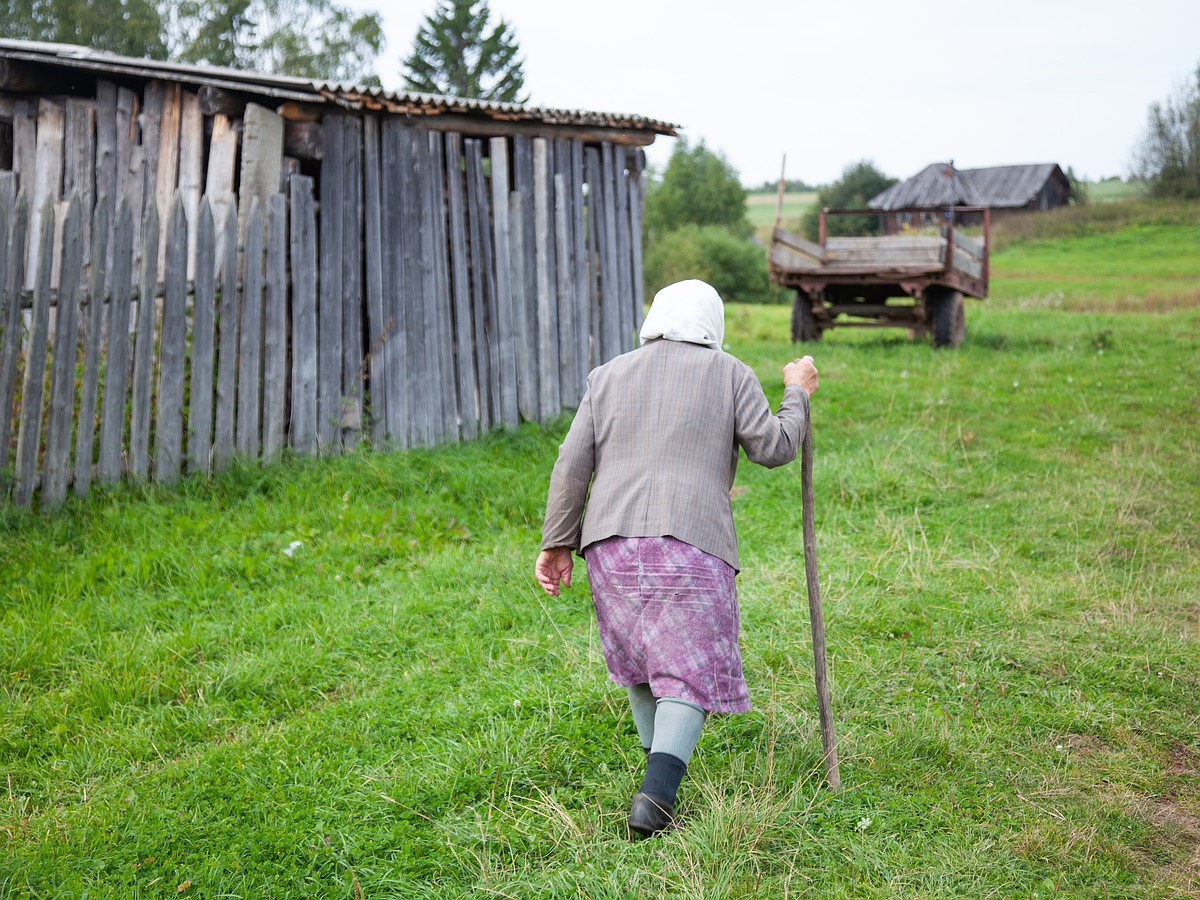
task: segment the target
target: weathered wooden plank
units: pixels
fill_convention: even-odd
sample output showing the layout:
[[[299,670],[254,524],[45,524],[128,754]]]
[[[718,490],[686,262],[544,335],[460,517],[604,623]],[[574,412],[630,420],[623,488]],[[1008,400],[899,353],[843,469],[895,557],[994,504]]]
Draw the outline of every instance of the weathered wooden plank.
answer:
[[[36,273],[33,285],[33,301],[22,389],[15,463],[14,502],[21,507],[31,507],[38,480],[38,462],[41,434],[50,312],[50,276],[53,259],[54,212],[52,198],[47,198],[38,218],[39,230],[35,244],[37,251],[35,259]]]
[[[345,116],[339,113],[325,116],[326,158],[322,169],[328,175],[320,180],[319,241],[320,266],[318,312],[318,445],[320,453],[336,453],[340,448],[340,427],[342,396],[343,319],[342,312],[342,255],[344,251],[342,228],[344,182],[342,176],[345,164],[344,146]]]
[[[104,392],[101,417],[97,477],[101,482],[112,483],[121,479],[130,345],[130,299],[132,291],[132,270],[134,229],[132,211],[127,199],[121,198],[114,218],[113,245],[113,267],[110,278],[111,296],[108,306],[107,351],[105,355]]]
[[[644,184],[641,177],[641,166],[629,170],[630,241],[632,256],[632,282],[634,318],[633,327],[633,345],[636,346],[645,315],[645,299],[644,295],[642,242],[643,238]],[[640,149],[635,152],[640,158],[644,155]]]
[[[15,203],[17,191],[17,178],[15,173],[11,171],[0,171],[0,206],[6,213],[10,213]],[[7,227],[0,234],[7,234]],[[0,297],[0,305],[4,298]]]
[[[197,264],[194,281],[192,339],[187,442],[188,471],[207,475],[210,471],[213,434],[213,418],[216,306],[215,264],[213,257],[216,251],[216,229],[211,202],[206,197],[201,200],[195,224],[195,260]]]
[[[95,194],[97,198],[107,197],[108,201],[109,219],[103,223],[107,231],[106,252],[111,249],[112,214],[117,200],[118,171],[117,140],[117,90],[114,83],[100,79],[96,84],[95,119]],[[102,269],[111,270],[111,256],[103,261]]]
[[[197,95],[193,92],[184,91],[181,96],[178,191],[182,199],[185,216],[188,225],[187,278],[194,281],[198,236],[197,219],[204,181],[204,124]]]
[[[3,308],[3,316],[0,320],[0,471],[7,469],[9,463],[10,441],[13,430],[13,396],[16,382],[17,362],[20,350],[22,320],[20,292],[25,281],[25,248],[29,217],[27,192],[22,188],[18,193],[9,221],[9,226],[0,235],[8,239],[3,247],[4,263],[0,285],[7,300],[0,303]]]
[[[236,206],[234,195],[235,184],[234,179],[238,156],[238,135],[227,115],[219,114],[213,117],[211,134],[208,147],[208,165],[205,183],[205,193],[209,200],[214,221],[217,225],[214,258],[218,270],[215,274],[219,275],[222,262],[225,258],[224,245],[224,224],[227,210]]]
[[[584,147],[581,141],[571,141],[570,189],[571,195],[571,230],[573,245],[573,266],[575,306],[573,314],[577,326],[575,331],[577,342],[575,350],[576,372],[575,376],[576,392],[575,404],[582,398],[590,365],[590,325],[589,312],[590,306],[589,285],[590,261],[586,243],[584,179]]]
[[[183,405],[184,393],[188,247],[189,243],[188,226],[182,194],[177,191],[167,218],[162,311],[154,436],[154,474],[157,481],[170,485],[177,480],[182,467]]]
[[[405,387],[408,398],[408,440],[412,445],[427,446],[430,442],[430,393],[427,386],[428,369],[424,299],[423,295],[421,223],[422,208],[417,148],[423,144],[413,127],[402,125],[399,148],[400,184],[400,207],[403,211],[400,223],[401,300],[405,318],[405,337],[407,349],[407,364],[405,370]]]
[[[558,306],[558,351],[559,371],[557,376],[561,407],[576,408],[581,398],[577,375],[579,370],[576,356],[578,345],[576,330],[580,325],[576,317],[573,241],[571,224],[569,176],[561,173],[554,176],[555,199],[555,235],[557,247],[557,268],[556,299]]]
[[[180,137],[182,114],[182,88],[178,82],[163,85],[162,98],[162,114],[160,120],[158,136],[158,158],[155,172],[154,201],[162,223],[170,215],[170,208],[179,185]],[[160,239],[158,251],[158,277],[160,281],[164,278],[166,244],[169,228],[164,227],[160,229]]]
[[[143,202],[142,209],[134,211],[145,223],[145,212],[148,206],[156,204],[157,196],[157,174],[159,165],[160,139],[167,85],[159,81],[151,81],[145,84],[142,95],[142,110],[138,120],[141,136],[140,144],[143,154],[144,163],[142,192]],[[160,225],[165,212],[162,208],[158,212]]]
[[[443,134],[429,131],[426,136],[429,157],[428,196],[427,205],[431,211],[430,232],[433,247],[432,264],[432,278],[437,351],[437,381],[439,385],[441,401],[436,432],[441,439],[457,440],[459,436],[457,386],[454,371],[454,348],[449,266],[447,243],[447,214],[445,196]]]
[[[97,424],[97,410],[99,379],[99,363],[102,345],[108,251],[111,202],[107,195],[101,194],[93,213],[91,267],[87,296],[84,335],[85,346],[76,434],[75,465],[73,479],[74,490],[77,496],[86,496],[90,491]]]
[[[44,507],[58,506],[66,496],[71,470],[72,428],[75,409],[79,291],[83,269],[82,220],[84,216],[79,195],[75,193],[67,206],[63,228],[61,286],[56,303],[50,390],[41,496]]]
[[[156,306],[157,262],[153,252],[147,249],[141,258],[134,349],[134,362],[130,416],[129,472],[135,479],[146,479],[150,469],[149,444],[151,425],[156,318]],[[147,206],[142,234],[147,248],[158,247],[160,226],[157,210],[153,202]]]
[[[65,130],[65,115],[62,103],[44,98],[38,101],[37,124],[36,159],[31,204],[30,235],[41,235],[41,217],[45,214],[47,201],[53,203],[61,199],[61,188],[64,168],[63,145]],[[37,275],[36,268],[39,248],[32,240],[27,252],[26,289],[32,288]],[[50,285],[54,284],[51,272],[47,275],[52,278]],[[57,261],[57,255],[52,255],[52,260]]]
[[[291,216],[290,247],[292,291],[292,393],[291,443],[297,453],[311,455],[317,451],[317,239],[312,177],[294,176],[290,180]]]
[[[81,233],[80,238],[83,255],[83,267],[87,267],[91,261],[91,241],[92,213],[95,203],[95,184],[97,173],[95,150],[95,101],[68,97],[65,106],[65,148],[64,175],[62,196],[67,199],[74,195],[79,196],[81,213]]]
[[[251,201],[257,197],[261,207],[265,207],[268,197],[279,191],[282,183],[283,141],[283,119],[275,113],[255,103],[250,103],[246,106],[243,121],[243,129],[239,197],[238,236],[242,237],[245,232],[245,224]]]
[[[13,106],[13,170],[18,178],[18,190],[23,189],[29,198],[33,195],[37,170],[37,103],[31,100],[16,100]],[[22,267],[23,273],[27,267],[28,256]]]
[[[366,344],[369,385],[369,408],[372,440],[377,446],[385,447],[388,441],[387,395],[390,387],[387,376],[387,324],[384,313],[384,258],[383,254],[380,165],[380,137],[379,118],[367,115],[363,120],[364,240],[365,281],[367,316]]]
[[[145,152],[139,141],[139,127],[141,99],[132,89],[117,88],[116,134],[117,144],[117,192],[113,199],[121,198],[129,203],[132,220],[132,236],[135,253],[140,257],[143,199],[145,195]],[[115,242],[110,236],[110,241],[115,249]]]
[[[453,310],[455,371],[457,382],[457,413],[460,435],[465,440],[473,439],[478,433],[480,418],[478,384],[476,378],[476,349],[472,334],[473,319],[471,304],[472,294],[470,274],[471,262],[468,242],[463,173],[464,163],[461,134],[448,132],[445,146],[449,255]]]
[[[510,196],[510,268],[512,287],[514,344],[516,356],[519,414],[524,420],[532,421],[538,418],[539,392],[537,359],[538,351],[538,312],[535,221],[536,217],[532,149],[529,137],[517,137],[511,141],[513,190]]]
[[[621,310],[624,302],[619,290],[620,278],[616,189],[614,170],[614,151],[611,144],[606,143],[601,146],[601,199],[603,215],[602,221],[603,229],[600,234],[601,266],[601,308],[603,335],[603,361],[607,362],[623,351]]]
[[[589,365],[594,368],[604,362],[603,347],[604,343],[601,316],[601,280],[603,267],[599,235],[603,230],[601,165],[599,149],[590,147],[585,150],[585,179],[587,187],[586,235],[586,251],[588,259],[588,317],[590,338]]]
[[[228,468],[232,461],[235,449],[237,394],[237,359],[240,317],[238,297],[237,198],[232,198],[224,213],[224,220],[215,219],[218,233],[216,243],[223,258],[220,264],[220,297],[217,309],[218,352],[217,357],[216,399],[212,454],[213,471],[220,472]]]
[[[537,344],[536,315],[531,315],[525,297],[526,286],[524,280],[526,251],[525,242],[525,220],[533,216],[525,195],[517,190],[509,193],[509,270],[513,289],[511,346],[515,361],[518,415],[521,420],[534,421],[537,417],[538,404],[537,387]],[[498,257],[497,266],[504,266],[504,261]]]
[[[363,222],[362,121],[356,117],[347,117],[344,124],[343,145],[343,174],[342,235],[343,249],[341,258],[342,278],[342,405],[340,418],[341,440],[346,447],[354,447],[362,437],[363,423],[364,380],[362,243]]]
[[[501,420],[499,353],[495,332],[498,320],[496,283],[493,266],[491,216],[482,165],[482,146],[479,140],[465,140],[468,233],[471,257],[470,270],[475,276],[472,280],[472,307],[475,348],[475,363],[481,431],[488,431]],[[511,404],[517,405],[514,393]]]
[[[277,194],[268,199],[266,265],[263,332],[263,459],[271,459],[278,455],[286,443],[287,339],[288,334],[287,307],[287,211],[286,200],[282,194]]]
[[[505,138],[492,138],[489,143],[491,167],[491,204],[492,208],[494,265],[487,270],[494,274],[496,305],[496,317],[492,322],[488,346],[495,349],[495,357],[491,361],[491,378],[495,379],[499,387],[498,407],[494,408],[492,423],[516,427],[520,418],[515,335],[512,235],[510,208],[508,145]],[[478,172],[482,178],[482,167]]]
[[[409,446],[410,410],[406,380],[408,371],[407,316],[404,301],[402,242],[404,238],[402,224],[405,214],[402,203],[402,179],[400,171],[404,138],[401,124],[391,116],[383,121],[381,203],[385,212],[383,220],[383,301],[385,332],[382,349],[385,358],[387,387],[386,402],[387,431],[390,445],[400,449]]]
[[[626,352],[634,346],[633,341],[634,328],[632,252],[631,247],[628,181],[625,172],[625,148],[615,147],[613,154],[613,165],[611,175],[615,189],[614,194],[615,198],[618,276],[617,287],[619,299],[620,334],[619,353]]]
[[[257,457],[260,451],[261,395],[263,284],[263,246],[264,226],[262,208],[256,196],[251,202],[245,225],[242,267],[243,272],[239,339],[236,442],[236,451],[247,459]]]
[[[533,141],[534,177],[533,181],[537,322],[536,336],[538,379],[538,421],[546,421],[557,416],[562,409],[559,385],[558,308],[556,293],[553,200],[553,183],[549,156],[551,148],[546,139],[538,138]]]
[[[414,159],[416,199],[420,224],[419,236],[418,277],[421,288],[418,302],[421,309],[420,316],[423,324],[421,340],[424,357],[420,380],[425,389],[419,392],[423,400],[421,408],[422,422],[421,432],[423,443],[431,445],[441,440],[443,393],[444,385],[440,383],[440,342],[438,330],[437,288],[435,269],[434,221],[437,214],[432,197],[432,164],[430,159],[428,133],[423,129],[414,131],[412,150]]]

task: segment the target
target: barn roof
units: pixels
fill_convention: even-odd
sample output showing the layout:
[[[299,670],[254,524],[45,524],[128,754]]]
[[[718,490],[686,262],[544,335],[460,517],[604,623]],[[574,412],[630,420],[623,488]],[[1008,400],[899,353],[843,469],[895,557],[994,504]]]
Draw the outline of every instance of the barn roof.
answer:
[[[911,178],[887,189],[867,202],[871,209],[894,210],[924,206],[971,205],[999,208],[1023,207],[1035,198],[1047,181],[1056,174],[1065,179],[1058,165],[1053,163],[1003,166],[956,170],[951,163],[933,163]]]
[[[646,132],[646,143],[651,143],[656,135],[676,136],[679,126],[639,115],[543,107],[428,94],[400,92],[371,87],[202,65],[196,65],[129,57],[75,45],[0,39],[0,85],[7,80],[13,63],[53,68],[62,72],[81,71],[117,78],[156,79],[268,98],[273,100],[336,106],[351,110],[374,110],[416,117],[455,114],[486,120]]]

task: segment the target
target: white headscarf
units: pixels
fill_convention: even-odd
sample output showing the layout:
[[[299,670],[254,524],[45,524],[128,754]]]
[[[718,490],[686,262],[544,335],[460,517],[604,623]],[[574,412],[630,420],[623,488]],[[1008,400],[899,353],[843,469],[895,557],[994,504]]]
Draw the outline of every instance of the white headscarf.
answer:
[[[710,346],[720,350],[723,344],[724,325],[722,300],[715,289],[703,281],[692,279],[671,284],[658,291],[653,300],[640,332],[640,344],[659,339],[680,341]]]

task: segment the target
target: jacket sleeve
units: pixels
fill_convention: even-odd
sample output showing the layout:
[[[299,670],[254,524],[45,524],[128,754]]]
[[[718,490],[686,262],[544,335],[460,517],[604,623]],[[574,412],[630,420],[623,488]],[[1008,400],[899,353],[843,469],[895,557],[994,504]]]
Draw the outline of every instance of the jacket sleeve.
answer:
[[[578,551],[580,545],[583,514],[594,469],[595,453],[595,433],[589,393],[585,393],[565,439],[560,446],[558,457],[551,475],[543,526],[541,548],[568,547]]]
[[[736,438],[752,462],[771,468],[791,462],[797,455],[809,415],[809,396],[803,388],[795,385],[786,386],[783,399],[777,414],[773,414],[761,386],[749,367],[738,382],[735,394]]]

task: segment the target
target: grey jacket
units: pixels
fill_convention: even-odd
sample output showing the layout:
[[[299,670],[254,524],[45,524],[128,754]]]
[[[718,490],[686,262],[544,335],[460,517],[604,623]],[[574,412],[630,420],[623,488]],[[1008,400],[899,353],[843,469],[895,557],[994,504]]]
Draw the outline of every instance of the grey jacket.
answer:
[[[660,339],[614,359],[590,373],[587,390],[561,448],[551,476],[541,546],[581,549],[611,536],[673,536],[739,568],[730,494],[736,472],[739,445],[751,461],[771,468],[795,459],[807,421],[809,396],[800,386],[787,386],[778,414],[774,416],[753,370],[735,357],[709,347]]]

